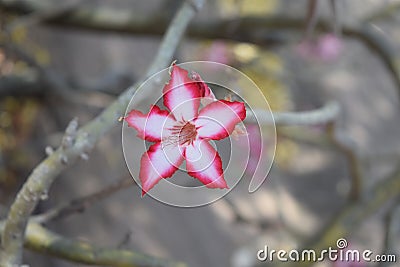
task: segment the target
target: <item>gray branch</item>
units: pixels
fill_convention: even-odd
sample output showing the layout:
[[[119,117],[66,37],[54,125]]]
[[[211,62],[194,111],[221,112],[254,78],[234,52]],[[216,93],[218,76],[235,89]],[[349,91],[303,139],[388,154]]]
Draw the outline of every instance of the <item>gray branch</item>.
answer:
[[[69,239],[48,230],[31,219],[28,223],[26,234],[25,247],[33,251],[84,264],[100,266],[112,266],[119,267],[123,266],[128,267],[186,267],[186,264],[180,262],[163,259],[139,253],[134,251],[108,248],[101,248],[87,242]],[[4,229],[4,222],[0,220],[0,230]]]
[[[339,104],[336,102],[329,102],[321,108],[309,111],[291,112],[276,112],[272,113],[268,111],[264,110],[258,110],[248,111],[246,121],[251,122],[257,122],[261,124],[270,124],[274,123],[279,126],[292,125],[311,125],[326,124],[335,120],[336,120],[340,110]]]

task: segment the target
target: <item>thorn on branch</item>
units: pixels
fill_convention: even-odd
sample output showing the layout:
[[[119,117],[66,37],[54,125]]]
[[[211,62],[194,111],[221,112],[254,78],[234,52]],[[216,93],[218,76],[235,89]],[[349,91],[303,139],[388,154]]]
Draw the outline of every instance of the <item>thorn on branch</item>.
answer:
[[[89,155],[86,153],[82,153],[81,155],[80,153],[80,158],[84,160],[85,161],[89,160]]]
[[[73,144],[75,142],[76,134],[77,136],[78,123],[78,119],[76,118],[74,118],[68,125],[66,129],[65,134],[62,140],[61,147],[64,149],[70,148]]]
[[[132,236],[132,231],[129,230],[124,236],[122,240],[121,240],[117,246],[118,249],[120,249],[127,245],[130,241]]]
[[[54,153],[54,149],[50,146],[48,146],[45,148],[45,152],[47,156],[49,156],[53,154]]]
[[[45,201],[43,200],[47,200],[49,196],[48,197],[48,193],[49,192],[45,191],[41,193],[40,196],[40,200]]]
[[[201,9],[204,3],[204,1],[192,0],[187,0],[188,4],[189,3],[196,13]]]
[[[60,156],[60,162],[65,165],[69,164],[68,163],[68,157],[66,155],[62,154]]]

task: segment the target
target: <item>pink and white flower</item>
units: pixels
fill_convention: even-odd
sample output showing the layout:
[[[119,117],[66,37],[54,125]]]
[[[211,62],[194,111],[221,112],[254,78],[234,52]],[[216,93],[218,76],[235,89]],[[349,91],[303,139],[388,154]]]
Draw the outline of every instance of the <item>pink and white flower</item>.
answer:
[[[221,157],[208,140],[220,140],[229,136],[234,130],[236,125],[245,119],[246,113],[244,103],[236,101],[217,100],[210,89],[196,72],[189,75],[188,71],[173,64],[170,80],[163,88],[163,103],[168,110],[162,110],[157,105],[152,105],[148,115],[133,109],[125,118],[129,126],[135,129],[138,133],[138,137],[151,142],[156,142],[142,155],[139,176],[142,187],[142,195],[144,195],[162,179],[172,176],[182,163],[186,159],[186,168],[189,175],[197,179],[209,188],[228,188],[223,172]]]

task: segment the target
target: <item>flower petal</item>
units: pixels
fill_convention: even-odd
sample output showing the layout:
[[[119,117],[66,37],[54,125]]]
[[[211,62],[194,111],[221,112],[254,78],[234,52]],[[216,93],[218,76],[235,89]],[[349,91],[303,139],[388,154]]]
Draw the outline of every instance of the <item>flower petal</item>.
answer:
[[[224,100],[219,100],[211,103],[205,107],[201,110],[198,117],[195,122],[197,130],[198,136],[201,138],[207,138],[217,140],[223,139],[231,134],[235,128],[236,124],[244,120],[246,116],[246,112],[245,108],[244,103],[240,102],[232,102]]]
[[[193,71],[191,73],[191,78],[194,80],[199,82],[198,85],[200,92],[201,101],[200,101],[203,106],[205,106],[217,100],[215,96],[210,88],[202,79],[199,74]]]
[[[197,139],[192,145],[187,146],[185,152],[186,164],[187,170],[189,175],[198,179],[209,188],[228,188],[225,180],[223,175],[222,162],[220,156],[216,150],[210,145],[208,141],[204,140]]]
[[[153,142],[157,142],[161,141],[162,137],[169,134],[168,130],[172,127],[175,122],[172,116],[170,116],[168,111],[162,110],[157,106],[153,105],[149,113],[145,114],[137,110],[133,110],[129,112],[128,116],[124,117],[130,127],[132,127],[137,130],[139,137],[148,141]]]
[[[142,155],[141,162],[139,177],[142,187],[142,196],[144,195],[160,181],[161,179],[171,177],[183,162],[184,158],[180,151],[178,146],[163,146],[160,142],[154,144],[150,146],[149,150]]]
[[[202,86],[202,82],[190,79],[188,75],[188,71],[177,66],[173,64],[172,69],[171,78],[169,82],[164,86],[163,91],[164,104],[174,115],[177,121],[189,121],[197,116],[200,103],[201,91]]]

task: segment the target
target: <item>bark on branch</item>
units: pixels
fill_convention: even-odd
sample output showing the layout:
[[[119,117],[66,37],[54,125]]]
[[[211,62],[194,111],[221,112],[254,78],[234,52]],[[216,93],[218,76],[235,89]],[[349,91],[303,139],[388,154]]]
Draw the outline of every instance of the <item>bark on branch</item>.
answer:
[[[253,110],[253,112],[248,112],[246,119],[246,121],[251,122],[257,122],[261,124],[270,124],[274,123],[279,126],[296,125],[311,125],[326,124],[335,121],[340,111],[339,103],[335,102],[329,102],[321,108],[309,111],[287,112],[275,112],[271,113],[267,111],[263,110]]]
[[[73,240],[65,238],[48,230],[39,224],[31,220],[28,224],[26,234],[25,247],[33,251],[49,255],[79,263],[93,265],[122,267],[186,267],[184,263],[157,258],[128,250],[101,248],[93,245],[87,242]],[[5,222],[0,222],[0,230],[3,230]]]

